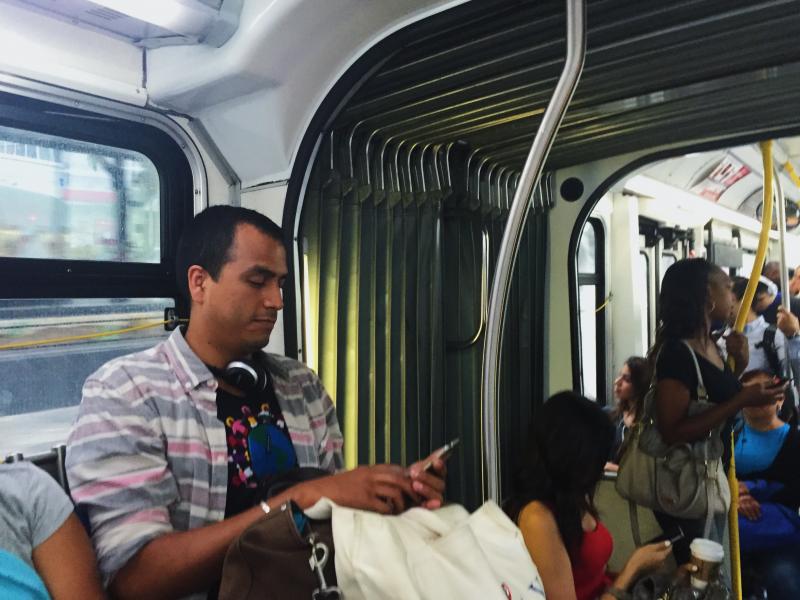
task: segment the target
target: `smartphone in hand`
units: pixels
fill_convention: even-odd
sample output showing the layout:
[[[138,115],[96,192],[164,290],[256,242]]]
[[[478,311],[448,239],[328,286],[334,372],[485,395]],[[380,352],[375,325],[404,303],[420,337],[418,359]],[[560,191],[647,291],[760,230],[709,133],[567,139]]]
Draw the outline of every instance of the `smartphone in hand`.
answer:
[[[647,545],[662,542],[669,541],[673,545],[679,541],[685,538],[684,532],[680,526],[676,526],[674,529],[670,529],[666,531],[661,535],[654,538],[650,540],[645,543]]]
[[[429,459],[422,467],[422,471],[429,471],[433,468],[433,464],[436,459],[440,459],[446,461],[452,454],[460,442],[460,438],[455,438],[440,448],[433,454],[433,458]]]

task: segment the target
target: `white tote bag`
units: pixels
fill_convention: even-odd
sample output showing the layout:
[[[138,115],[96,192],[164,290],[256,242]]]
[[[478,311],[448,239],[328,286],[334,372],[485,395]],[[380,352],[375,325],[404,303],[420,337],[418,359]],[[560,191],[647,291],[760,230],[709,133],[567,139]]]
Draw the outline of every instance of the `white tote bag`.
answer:
[[[470,516],[462,506],[450,505],[435,511],[413,508],[398,516],[384,516],[374,513],[340,507],[325,498],[305,512],[313,518],[331,517],[335,550],[335,561],[338,583],[346,600],[433,600],[452,599],[544,600],[542,582],[526,548],[520,531],[493,502],[488,502]]]

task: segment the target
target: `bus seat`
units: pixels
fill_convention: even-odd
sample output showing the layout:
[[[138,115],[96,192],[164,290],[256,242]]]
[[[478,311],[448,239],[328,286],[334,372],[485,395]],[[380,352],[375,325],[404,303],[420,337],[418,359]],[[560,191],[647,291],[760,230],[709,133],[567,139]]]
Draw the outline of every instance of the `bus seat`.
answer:
[[[614,539],[614,549],[608,568],[613,573],[617,573],[624,567],[625,563],[635,548],[631,527],[628,501],[620,496],[614,485],[614,479],[606,478],[599,483],[595,494],[594,501],[599,514],[599,518],[608,529]],[[637,507],[639,518],[642,540],[646,541],[659,536],[662,532],[651,510],[641,507]]]
[[[20,453],[12,454],[5,457],[4,462],[14,462],[24,460],[32,462],[38,467],[46,472],[56,480],[68,496],[69,494],[69,487],[67,479],[65,463],[66,455],[66,445],[61,445],[53,447],[51,451],[46,453],[32,456],[24,456]]]
[[[69,488],[66,472],[65,462],[66,456],[66,445],[54,446],[51,452],[26,458],[21,454],[10,455],[4,459],[7,462],[14,462],[22,460],[29,460],[53,477],[59,484],[67,495],[71,498]],[[91,537],[91,529],[88,514],[85,508],[75,504],[75,513],[88,535]]]

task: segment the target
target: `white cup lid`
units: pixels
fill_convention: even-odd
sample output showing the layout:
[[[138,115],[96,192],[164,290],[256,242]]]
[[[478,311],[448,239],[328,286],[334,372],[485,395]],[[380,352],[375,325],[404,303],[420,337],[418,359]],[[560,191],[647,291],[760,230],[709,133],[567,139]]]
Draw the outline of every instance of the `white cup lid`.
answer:
[[[690,545],[690,548],[692,555],[702,560],[713,562],[722,562],[725,555],[723,546],[715,541],[701,538],[695,538]]]

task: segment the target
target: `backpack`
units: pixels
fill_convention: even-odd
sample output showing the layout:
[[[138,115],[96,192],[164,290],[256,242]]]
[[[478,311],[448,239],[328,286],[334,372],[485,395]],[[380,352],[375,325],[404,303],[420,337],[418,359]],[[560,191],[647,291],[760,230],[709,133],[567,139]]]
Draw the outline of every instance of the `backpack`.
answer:
[[[787,379],[791,379],[791,374],[788,368],[785,368],[781,361],[775,341],[777,330],[777,325],[770,325],[765,331],[761,342],[757,343],[755,347],[763,351],[773,374]],[[798,420],[798,394],[796,386],[797,382],[794,382],[787,391],[786,398],[779,416],[783,420],[793,426],[797,426]]]

